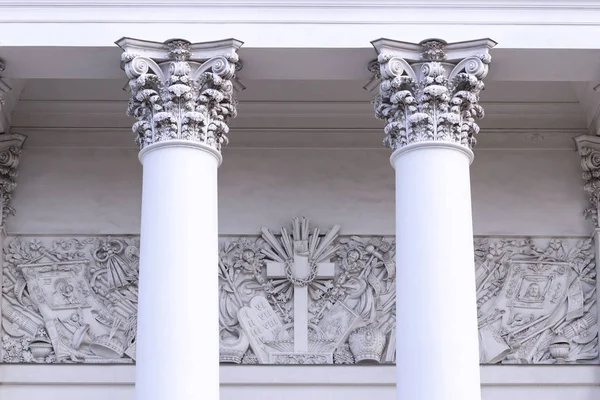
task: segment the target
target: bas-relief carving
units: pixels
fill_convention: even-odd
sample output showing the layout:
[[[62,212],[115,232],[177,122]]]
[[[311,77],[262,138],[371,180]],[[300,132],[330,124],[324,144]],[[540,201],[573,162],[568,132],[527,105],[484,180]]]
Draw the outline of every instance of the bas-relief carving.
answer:
[[[334,227],[326,233],[304,229],[308,222],[294,220],[291,236],[284,227],[278,239],[264,228],[261,238],[251,241],[246,238],[230,241],[223,246],[220,257],[221,295],[220,311],[222,335],[221,358],[223,362],[231,362],[231,353],[246,354],[233,362],[250,363],[329,363],[342,364],[395,362],[395,280],[394,243],[392,238],[337,237],[339,227]],[[591,240],[571,239],[522,239],[516,240],[484,238],[476,240],[477,303],[478,309],[481,363],[515,363],[583,363],[598,358],[598,345],[595,266]],[[304,271],[306,278],[296,276],[299,254],[307,254],[308,266]],[[319,280],[320,266],[328,260],[335,265],[333,277],[324,274]],[[270,276],[269,266],[276,263],[282,271],[282,265],[289,265],[288,271]],[[307,288],[308,303],[295,301],[295,296],[303,287]],[[307,340],[308,346],[299,349],[296,340]],[[298,336],[298,320],[303,322]],[[322,249],[324,256],[315,249]]]
[[[476,240],[476,266],[477,298],[481,363],[531,364],[578,363],[596,359],[598,355],[598,334],[596,294],[596,272],[592,240],[559,239],[541,240],[525,239],[521,240],[484,238]]]
[[[49,363],[131,363],[135,358],[135,339],[137,323],[137,293],[139,249],[138,238],[31,238],[8,238],[4,251],[2,298],[2,326],[3,362],[13,363],[26,362]]]
[[[357,355],[359,361],[393,361],[393,352],[388,351],[384,357],[385,346],[393,346],[394,341],[384,339],[392,335],[395,324],[394,290],[395,266],[393,260],[394,241],[381,238],[365,240],[358,237],[338,238],[339,226],[334,227],[324,234],[317,228],[311,231],[307,219],[293,219],[291,234],[284,226],[278,237],[263,227],[261,237],[255,240],[241,239],[223,244],[220,256],[221,301],[220,314],[222,340],[221,353],[222,360],[229,360],[233,352],[238,353],[249,348],[257,363],[296,363],[309,364],[332,363],[339,358],[353,364]]]
[[[290,232],[285,227],[276,235],[263,227],[260,237],[222,238],[218,269],[220,292],[219,314],[221,330],[220,358],[223,363],[249,364],[325,364],[394,363],[396,355],[395,274],[394,238],[341,236],[337,226],[325,231],[310,228],[307,219],[293,219]],[[138,253],[138,238],[120,237],[64,238],[9,237],[6,242],[3,279],[2,320],[3,362],[128,363],[135,360]],[[475,240],[475,251],[481,363],[585,363],[598,358],[598,343],[595,266],[591,240],[573,239],[516,239],[480,238]]]

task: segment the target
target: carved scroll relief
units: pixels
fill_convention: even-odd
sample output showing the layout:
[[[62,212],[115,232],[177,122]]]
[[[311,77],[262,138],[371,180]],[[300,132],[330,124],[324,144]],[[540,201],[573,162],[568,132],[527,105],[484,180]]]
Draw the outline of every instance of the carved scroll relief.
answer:
[[[247,364],[325,364],[394,363],[396,355],[395,326],[395,246],[393,238],[346,236],[341,237],[337,226],[322,232],[319,228],[311,229],[306,219],[296,219],[277,234],[263,228],[259,237],[222,238],[218,269],[220,290],[220,357],[222,363]],[[137,323],[138,239],[129,237],[56,238],[41,237],[8,237],[4,251],[2,314],[3,363],[130,363],[135,361],[135,338]],[[591,239],[518,239],[478,238],[475,242],[475,258],[481,363],[594,363],[598,356],[598,332],[596,296],[596,273]]]

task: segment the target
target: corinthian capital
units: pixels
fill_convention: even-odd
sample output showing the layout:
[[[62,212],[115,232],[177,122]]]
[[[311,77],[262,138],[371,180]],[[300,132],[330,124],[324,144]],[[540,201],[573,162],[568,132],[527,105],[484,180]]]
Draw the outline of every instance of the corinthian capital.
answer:
[[[18,173],[18,165],[22,147],[27,136],[20,134],[11,134],[5,133],[0,135],[0,205],[1,209],[0,218],[0,227],[4,227],[8,216],[14,215],[15,211],[11,204],[12,194],[17,185],[16,180]]]
[[[479,104],[479,94],[484,87],[483,80],[487,74],[491,58],[489,51],[496,43],[489,39],[447,44],[444,40],[434,39],[426,40],[418,44],[395,41],[387,39],[380,39],[372,42],[378,54],[376,65],[369,66],[380,80],[378,95],[374,98],[376,117],[386,121],[384,145],[394,150],[413,143],[429,141],[439,141],[454,142],[470,148],[476,143],[475,135],[479,132],[479,127],[475,121],[483,117],[485,111]]]
[[[6,99],[7,95],[11,89],[9,85],[0,78],[0,133],[8,131],[8,113],[6,109]],[[4,63],[0,59],[0,72],[4,71],[5,67]]]
[[[581,157],[581,165],[583,172],[582,176],[585,182],[583,188],[589,195],[590,207],[584,210],[585,217],[592,220],[597,228],[599,227],[598,218],[598,213],[600,205],[600,136],[582,135],[574,138],[579,153]]]
[[[121,58],[122,66],[129,80],[131,94],[127,114],[138,119],[132,129],[136,134],[136,143],[142,148],[154,143],[176,139],[197,142],[211,147],[218,151],[227,143],[228,121],[236,116],[236,101],[234,96],[236,67],[240,66],[237,51],[243,43],[234,39],[194,44],[184,40],[174,39],[162,43],[123,38],[116,43],[124,50]]]

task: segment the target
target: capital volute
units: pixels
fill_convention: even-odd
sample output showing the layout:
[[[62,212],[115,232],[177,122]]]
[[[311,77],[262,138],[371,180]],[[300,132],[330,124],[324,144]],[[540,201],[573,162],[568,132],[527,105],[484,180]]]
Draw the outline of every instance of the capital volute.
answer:
[[[597,228],[599,227],[598,218],[598,213],[600,206],[600,136],[588,135],[582,135],[574,138],[578,152],[581,158],[582,176],[584,180],[584,189],[589,195],[590,206],[584,210],[585,217],[592,220]]]
[[[476,144],[475,136],[480,130],[475,120],[483,118],[484,112],[479,103],[479,94],[484,87],[483,80],[487,75],[491,58],[489,51],[496,43],[489,39],[455,43],[450,44],[440,39],[429,39],[416,44],[384,39],[380,39],[372,42],[377,54],[376,64],[372,62],[368,69],[375,72],[375,85],[371,82],[370,87],[380,89],[374,97],[375,115],[386,122],[384,142],[385,146],[395,150],[413,143],[433,141],[452,142],[471,148]],[[375,65],[379,66],[379,70],[375,71]]]
[[[121,57],[121,66],[129,80],[130,98],[127,114],[138,119],[132,128],[136,136],[136,143],[140,146],[140,150],[155,143],[171,140],[185,140],[203,144],[220,152],[222,145],[227,145],[228,121],[237,115],[235,91],[243,89],[235,77],[241,65],[237,53],[243,42],[233,39],[201,43],[194,43],[181,39],[172,39],[162,43],[127,38],[123,38],[116,43],[124,51]]]

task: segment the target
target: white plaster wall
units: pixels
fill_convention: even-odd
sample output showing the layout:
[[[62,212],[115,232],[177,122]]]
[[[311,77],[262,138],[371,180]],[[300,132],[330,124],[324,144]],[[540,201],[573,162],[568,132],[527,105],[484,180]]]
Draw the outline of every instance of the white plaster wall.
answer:
[[[137,159],[137,151],[131,149],[109,148],[85,148],[29,147],[27,141],[20,161],[18,183],[18,188],[13,195],[13,204],[18,210],[8,223],[7,231],[17,233],[64,234],[98,234],[139,233],[141,190],[141,166]]]
[[[584,209],[589,206],[587,194],[583,191],[583,182],[579,155],[573,150],[476,150],[476,157],[471,169],[474,230],[476,235],[501,235],[566,236],[589,235],[593,227],[582,215]]]
[[[227,149],[224,155],[225,160],[219,171],[220,233],[224,235],[256,234],[263,224],[276,230],[296,215],[304,215],[324,228],[339,222],[345,234],[394,234],[394,172],[389,163],[389,152],[385,150],[363,149]],[[10,234],[114,234],[139,232],[141,184],[141,167],[137,159],[137,150],[129,148],[74,148],[38,147],[34,142],[26,144],[14,199],[17,215],[8,220],[8,229]],[[592,226],[583,219],[582,212],[587,205],[587,197],[583,191],[578,154],[573,150],[477,150],[472,170],[472,186],[475,235],[513,235],[556,236],[589,235]]]

